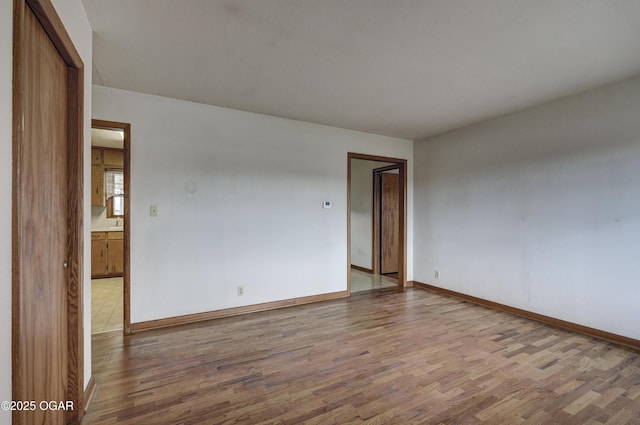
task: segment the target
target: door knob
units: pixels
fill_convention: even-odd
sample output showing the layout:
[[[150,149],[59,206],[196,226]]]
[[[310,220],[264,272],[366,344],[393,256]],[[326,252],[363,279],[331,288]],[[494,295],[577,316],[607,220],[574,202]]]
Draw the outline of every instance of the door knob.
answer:
[[[63,264],[63,268],[66,269],[68,268],[68,263],[66,260]]]

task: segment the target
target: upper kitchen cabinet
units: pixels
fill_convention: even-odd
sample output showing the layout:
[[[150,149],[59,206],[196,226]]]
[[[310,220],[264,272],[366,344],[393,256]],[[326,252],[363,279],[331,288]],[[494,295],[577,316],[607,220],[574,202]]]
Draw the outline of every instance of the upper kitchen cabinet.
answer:
[[[92,148],[91,151],[92,156],[91,163],[93,165],[102,165],[102,149],[98,148]]]
[[[106,212],[106,218],[110,218],[122,216],[119,212],[123,209],[124,199],[123,181],[124,177],[124,133],[118,130],[93,127],[91,131],[91,164],[92,168],[91,179],[91,206],[105,208],[107,211],[101,210],[92,211],[92,215],[103,216]]]
[[[107,206],[107,194],[105,191],[106,180],[105,182],[105,172],[116,170],[122,170],[124,167],[124,155],[122,150],[94,147],[91,149],[92,155],[92,164],[91,183],[92,187],[91,198],[91,206],[103,207]]]
[[[124,155],[122,150],[103,149],[103,163],[106,169],[124,169]]]
[[[91,193],[91,205],[105,207],[104,184],[103,151],[102,148],[91,148],[91,184],[92,188]]]
[[[104,169],[102,164],[97,165],[91,165],[91,183],[92,187],[91,196],[91,206],[105,207],[106,203],[104,189]]]

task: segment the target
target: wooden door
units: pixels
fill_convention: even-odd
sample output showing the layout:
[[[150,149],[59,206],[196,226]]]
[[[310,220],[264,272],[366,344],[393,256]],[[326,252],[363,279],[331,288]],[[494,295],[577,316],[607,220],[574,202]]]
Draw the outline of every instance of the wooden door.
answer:
[[[400,245],[399,244],[399,174],[389,173],[382,173],[380,184],[380,274],[398,273],[399,269],[399,258],[398,254]]]
[[[14,221],[14,247],[16,272],[13,284],[18,286],[17,312],[20,329],[14,331],[14,369],[14,400],[31,401],[68,400],[68,315],[67,292],[68,231],[67,202],[68,183],[67,172],[68,129],[67,88],[68,77],[67,66],[30,8],[26,7],[23,24],[22,67],[23,130],[17,166],[19,175],[15,197],[21,213]],[[27,424],[62,424],[66,422],[65,412],[37,408],[32,411],[14,412],[14,423]]]
[[[107,241],[104,239],[100,240],[91,240],[91,276],[93,277],[104,276],[107,272]]]

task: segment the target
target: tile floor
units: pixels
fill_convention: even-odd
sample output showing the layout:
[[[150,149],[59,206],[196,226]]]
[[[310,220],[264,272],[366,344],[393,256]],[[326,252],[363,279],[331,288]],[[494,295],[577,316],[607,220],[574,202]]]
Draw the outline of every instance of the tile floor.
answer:
[[[92,279],[91,283],[92,287],[92,334],[123,329],[123,277],[113,278]]]
[[[351,292],[359,292],[369,290],[392,287],[397,287],[398,283],[397,278],[381,275],[377,275],[371,274],[357,270],[351,268]]]

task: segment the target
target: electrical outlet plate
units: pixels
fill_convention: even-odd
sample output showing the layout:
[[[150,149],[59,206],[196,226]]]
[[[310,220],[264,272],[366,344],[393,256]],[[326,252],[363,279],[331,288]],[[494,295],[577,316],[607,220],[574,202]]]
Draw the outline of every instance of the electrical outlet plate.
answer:
[[[242,286],[238,286],[237,289],[237,295],[239,296],[243,296],[244,292],[244,288]]]
[[[436,270],[435,269],[434,274],[435,279],[439,279],[440,278],[440,274],[438,270]]]
[[[158,209],[157,205],[150,205],[150,215],[151,217],[155,217],[158,216]]]

